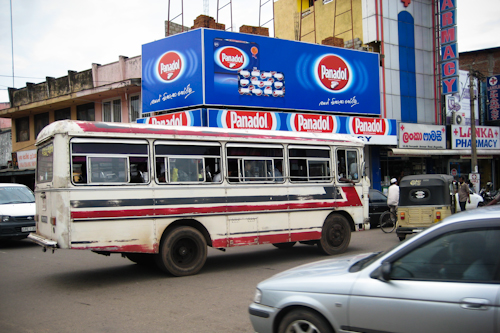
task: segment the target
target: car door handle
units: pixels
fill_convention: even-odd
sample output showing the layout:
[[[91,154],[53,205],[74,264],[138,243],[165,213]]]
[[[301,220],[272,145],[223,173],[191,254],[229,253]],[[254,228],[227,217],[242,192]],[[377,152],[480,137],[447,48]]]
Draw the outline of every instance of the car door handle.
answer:
[[[488,309],[490,304],[489,300],[485,299],[477,298],[463,298],[461,301],[460,306],[465,309],[476,310],[486,310]]]

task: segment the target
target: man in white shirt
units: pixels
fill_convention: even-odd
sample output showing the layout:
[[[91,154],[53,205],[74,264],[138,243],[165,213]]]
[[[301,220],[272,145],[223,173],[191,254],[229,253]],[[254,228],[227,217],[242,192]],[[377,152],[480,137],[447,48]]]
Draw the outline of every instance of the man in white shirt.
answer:
[[[397,184],[397,180],[396,178],[392,178],[390,187],[388,189],[387,204],[392,212],[395,212],[399,203],[400,190],[398,185]]]

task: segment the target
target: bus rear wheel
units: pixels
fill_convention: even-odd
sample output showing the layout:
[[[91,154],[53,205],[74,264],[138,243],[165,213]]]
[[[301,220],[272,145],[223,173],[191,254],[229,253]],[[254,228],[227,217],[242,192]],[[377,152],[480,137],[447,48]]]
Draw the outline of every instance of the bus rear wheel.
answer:
[[[169,273],[175,276],[184,276],[197,274],[205,264],[207,255],[207,243],[201,232],[194,228],[187,226],[183,226],[175,229],[163,236],[160,247],[160,250],[156,258],[156,264],[161,270]]]
[[[317,245],[320,251],[328,255],[339,254],[345,252],[350,242],[351,236],[351,229],[349,223],[345,217],[341,215],[337,214],[333,214],[328,217],[325,222],[322,229],[321,238],[317,243]]]

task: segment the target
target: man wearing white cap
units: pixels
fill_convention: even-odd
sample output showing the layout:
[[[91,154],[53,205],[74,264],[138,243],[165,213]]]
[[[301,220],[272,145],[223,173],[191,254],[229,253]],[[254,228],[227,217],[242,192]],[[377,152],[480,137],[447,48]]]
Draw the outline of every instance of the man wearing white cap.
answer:
[[[392,178],[390,187],[388,189],[387,204],[392,212],[396,213],[395,212],[399,203],[399,199],[400,193],[399,187],[397,184],[397,180],[396,178]]]

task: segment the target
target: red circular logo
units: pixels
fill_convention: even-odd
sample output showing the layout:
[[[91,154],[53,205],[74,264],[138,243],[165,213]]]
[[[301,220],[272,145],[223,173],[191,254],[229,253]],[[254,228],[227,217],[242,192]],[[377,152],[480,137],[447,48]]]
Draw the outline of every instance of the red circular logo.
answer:
[[[227,68],[233,70],[239,69],[240,68],[244,65],[245,61],[245,56],[241,51],[236,48],[232,47],[225,47],[220,51],[219,56],[219,60],[222,65]]]
[[[157,70],[159,75],[163,80],[168,81],[172,81],[179,76],[182,68],[182,60],[179,54],[175,52],[171,51],[164,54],[159,61]]]
[[[349,82],[350,76],[349,69],[347,65],[344,60],[337,56],[333,55],[327,55],[320,60],[318,64],[317,73],[318,77],[323,85],[328,89],[332,91],[339,91],[343,89]]]

